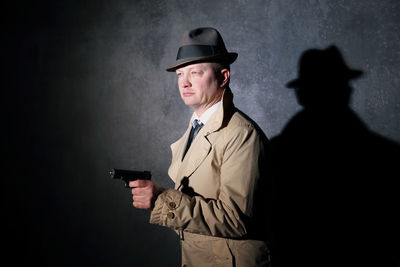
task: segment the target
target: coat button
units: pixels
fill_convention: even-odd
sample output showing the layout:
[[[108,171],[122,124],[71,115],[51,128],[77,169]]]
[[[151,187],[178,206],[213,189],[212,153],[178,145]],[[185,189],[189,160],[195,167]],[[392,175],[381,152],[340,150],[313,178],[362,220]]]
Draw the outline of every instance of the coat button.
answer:
[[[173,219],[175,216],[176,215],[172,212],[168,212],[167,215],[167,216],[169,219]]]
[[[168,205],[170,209],[175,209],[176,207],[176,203],[174,202],[169,202]]]

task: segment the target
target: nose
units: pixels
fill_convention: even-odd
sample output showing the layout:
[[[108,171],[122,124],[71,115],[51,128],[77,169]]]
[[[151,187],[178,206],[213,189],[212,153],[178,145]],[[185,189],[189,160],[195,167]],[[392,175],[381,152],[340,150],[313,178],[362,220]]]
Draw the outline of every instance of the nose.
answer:
[[[182,79],[181,80],[181,86],[184,88],[192,87],[190,86],[192,85],[187,75],[183,75]]]

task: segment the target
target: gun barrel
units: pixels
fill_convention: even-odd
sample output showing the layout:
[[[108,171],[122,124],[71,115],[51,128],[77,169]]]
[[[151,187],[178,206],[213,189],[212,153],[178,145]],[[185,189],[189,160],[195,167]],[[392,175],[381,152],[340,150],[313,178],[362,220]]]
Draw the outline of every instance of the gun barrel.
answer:
[[[110,176],[114,179],[121,179],[125,181],[131,181],[140,179],[141,180],[150,180],[151,178],[151,172],[147,171],[138,171],[119,169],[114,169],[114,168],[109,171]]]

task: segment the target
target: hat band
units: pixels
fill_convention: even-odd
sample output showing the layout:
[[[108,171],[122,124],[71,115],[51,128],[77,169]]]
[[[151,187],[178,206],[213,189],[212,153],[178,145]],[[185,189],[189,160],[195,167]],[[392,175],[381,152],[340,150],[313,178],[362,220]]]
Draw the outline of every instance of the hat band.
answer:
[[[187,45],[179,48],[177,55],[176,60],[181,60],[179,59],[198,57],[211,56],[217,54],[218,47],[217,46],[205,45]]]

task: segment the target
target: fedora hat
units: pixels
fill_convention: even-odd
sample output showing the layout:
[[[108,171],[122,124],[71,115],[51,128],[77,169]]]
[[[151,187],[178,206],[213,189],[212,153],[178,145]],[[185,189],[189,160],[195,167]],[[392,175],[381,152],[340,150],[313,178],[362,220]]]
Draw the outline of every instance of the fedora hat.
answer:
[[[226,48],[223,40],[219,32],[213,28],[208,27],[204,28],[198,28],[184,32],[180,46],[177,54],[176,61],[174,65],[166,69],[167,71],[172,72],[181,67],[191,64],[203,62],[217,62],[225,64],[232,64],[237,58],[238,54],[233,52],[228,52]]]
[[[300,59],[299,66],[298,78],[293,80],[286,84],[286,87],[291,88],[302,88],[310,86],[332,84],[337,84],[347,82],[352,79],[358,78],[363,72],[359,70],[354,70],[347,67],[343,58],[340,52],[336,46],[332,45],[325,49],[311,49],[304,51]]]

